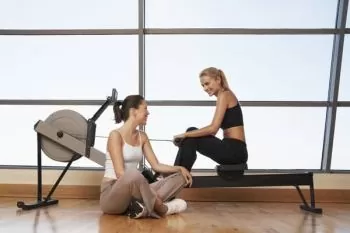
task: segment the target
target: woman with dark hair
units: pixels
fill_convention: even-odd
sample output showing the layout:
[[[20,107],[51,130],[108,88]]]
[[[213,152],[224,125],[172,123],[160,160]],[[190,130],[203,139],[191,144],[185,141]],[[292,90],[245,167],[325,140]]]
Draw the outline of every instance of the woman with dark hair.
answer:
[[[125,214],[133,218],[139,218],[148,216],[152,216],[157,218],[172,214],[183,212],[187,207],[187,203],[183,200],[174,198],[186,185],[191,185],[192,181],[190,173],[183,166],[170,166],[159,163],[152,149],[150,142],[146,133],[137,130],[137,126],[146,124],[149,113],[147,109],[147,104],[143,97],[139,95],[129,95],[123,102],[118,101],[113,107],[116,123],[125,122],[120,128],[111,131],[108,138],[104,176],[101,186],[100,203],[102,211],[107,214]],[[143,154],[154,171],[160,173],[171,174],[153,183],[149,184],[147,180],[138,169],[138,165],[142,159]]]

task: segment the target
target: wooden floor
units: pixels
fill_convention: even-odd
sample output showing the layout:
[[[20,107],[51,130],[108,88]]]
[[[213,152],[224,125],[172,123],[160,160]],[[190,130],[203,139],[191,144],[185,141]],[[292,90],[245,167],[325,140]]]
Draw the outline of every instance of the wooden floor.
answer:
[[[98,200],[74,200],[62,199],[58,205],[36,210],[26,211],[19,210],[16,206],[18,199],[6,198],[0,198],[0,233],[7,233],[52,233],[98,233],[137,232],[144,233],[148,232],[157,233],[169,232],[190,233],[205,233],[209,232],[218,233],[279,233],[350,233],[350,204],[321,204],[324,211],[323,215],[308,214],[300,210],[297,203],[244,203],[222,202],[191,202],[187,211],[179,215],[169,216],[163,219],[142,219],[136,220],[121,216],[103,215],[99,209]],[[32,202],[33,199],[19,199]]]

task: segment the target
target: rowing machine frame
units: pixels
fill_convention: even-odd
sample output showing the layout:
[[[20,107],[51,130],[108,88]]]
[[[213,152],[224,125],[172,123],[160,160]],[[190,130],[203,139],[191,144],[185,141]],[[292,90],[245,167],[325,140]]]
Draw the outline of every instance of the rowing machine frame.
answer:
[[[41,142],[44,135],[41,135],[36,129],[38,125],[41,121],[40,120],[34,125],[34,129],[37,133],[37,198],[36,202],[31,204],[27,204],[22,201],[17,201],[17,207],[26,210],[30,210],[39,208],[53,205],[58,204],[59,201],[56,199],[52,199],[51,197],[64,176],[74,161],[83,156],[89,158],[91,149],[94,145],[95,140],[96,122],[109,105],[117,100],[117,91],[113,87],[112,93],[103,104],[97,111],[92,118],[88,119],[87,135],[86,144],[85,154],[73,152],[72,158],[67,164],[54,184],[48,194],[45,198],[43,198],[42,189],[43,188],[42,181],[42,146]],[[64,132],[58,132],[58,137],[60,137],[60,133],[62,136]]]
[[[313,177],[313,172],[295,173],[288,173],[266,174],[244,174],[244,171],[231,170],[233,171],[227,171],[227,173],[233,172],[234,173],[239,173],[229,179],[225,179],[225,171],[216,176],[194,176],[192,188],[198,188],[221,187],[251,187],[284,186],[294,186],[296,189],[303,203],[300,207],[302,210],[314,213],[321,214],[323,212],[322,208],[315,208],[315,197]],[[306,200],[299,186],[308,186],[310,195],[310,205]],[[241,165],[236,165],[239,167],[243,167],[247,165],[245,163]],[[226,165],[220,165],[224,167]]]

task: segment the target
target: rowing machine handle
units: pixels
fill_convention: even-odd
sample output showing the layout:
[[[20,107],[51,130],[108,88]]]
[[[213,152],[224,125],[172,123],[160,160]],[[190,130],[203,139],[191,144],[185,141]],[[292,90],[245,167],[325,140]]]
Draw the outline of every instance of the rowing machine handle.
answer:
[[[182,142],[184,139],[185,138],[176,138],[173,142],[175,146],[180,146]]]
[[[112,89],[111,102],[113,103],[117,101],[117,96],[118,94],[115,88]]]

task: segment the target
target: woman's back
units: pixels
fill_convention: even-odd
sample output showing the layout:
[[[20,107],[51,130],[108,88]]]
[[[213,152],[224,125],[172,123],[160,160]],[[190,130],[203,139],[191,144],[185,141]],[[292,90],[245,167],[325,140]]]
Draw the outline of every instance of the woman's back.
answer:
[[[238,139],[242,141],[245,141],[244,123],[242,111],[240,104],[233,92],[229,90],[221,94],[227,95],[227,104],[228,106],[225,113],[225,116],[221,125],[223,129],[223,137],[226,138],[231,138]]]

